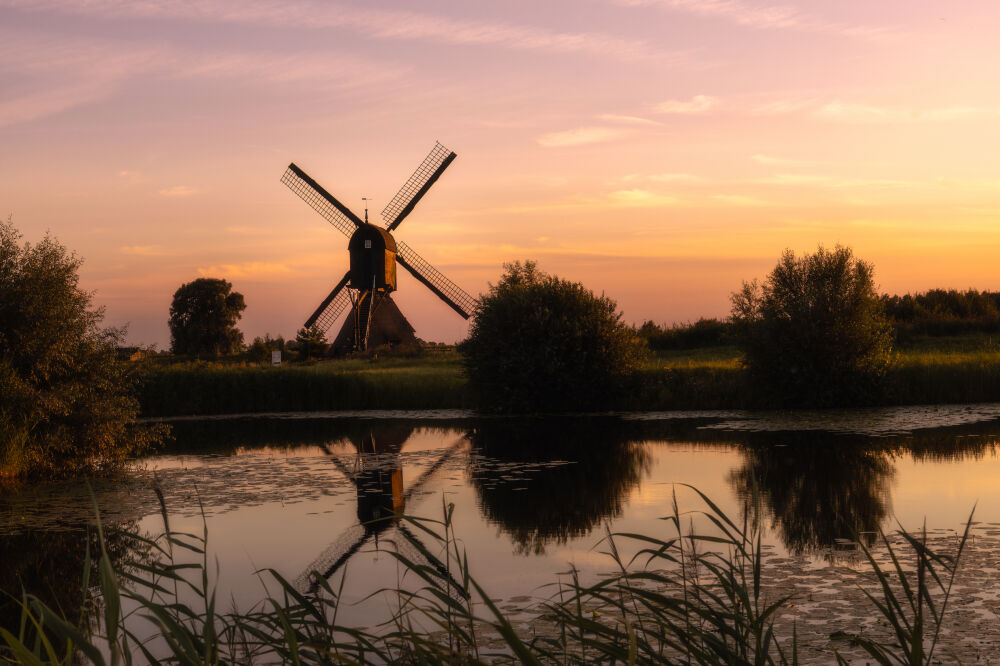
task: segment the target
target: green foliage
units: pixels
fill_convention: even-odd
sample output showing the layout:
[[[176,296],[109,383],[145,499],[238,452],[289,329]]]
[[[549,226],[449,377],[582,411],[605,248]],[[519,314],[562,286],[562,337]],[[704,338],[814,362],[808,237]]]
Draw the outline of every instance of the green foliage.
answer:
[[[731,323],[714,319],[700,318],[692,324],[680,325],[676,324],[669,327],[661,326],[647,319],[637,330],[638,335],[647,341],[649,348],[653,350],[684,349],[689,349],[720,346],[731,344]]]
[[[886,295],[882,297],[886,312],[895,327],[898,340],[907,341],[917,335],[931,335],[938,336],[977,332],[1000,332],[1000,293],[970,289],[965,291],[933,289],[923,293],[890,296]]]
[[[460,346],[470,384],[479,393],[482,407],[490,410],[510,412],[572,411],[611,407],[618,401],[625,379],[641,366],[646,348],[632,329],[621,321],[615,302],[603,295],[598,297],[581,285],[538,271],[535,262],[506,264],[504,276],[478,301],[469,337]]]
[[[326,338],[325,333],[321,328],[314,324],[312,326],[299,329],[296,334],[295,342],[300,355],[300,360],[307,360],[324,356],[329,348],[329,343]]]
[[[170,310],[169,326],[171,334],[171,350],[176,354],[216,356],[241,351],[243,344],[243,334],[235,327],[246,307],[243,295],[232,291],[232,284],[222,279],[200,278],[182,285],[174,294]]]
[[[879,398],[883,378],[890,363],[892,348],[892,329],[886,318],[874,283],[872,265],[855,258],[849,248],[838,246],[831,252],[820,247],[816,253],[798,258],[788,249],[764,282],[752,281],[732,296],[732,318],[737,345],[744,354],[753,386],[782,406],[822,406],[869,403]]]
[[[9,220],[0,223],[0,418],[0,476],[28,474],[47,475],[93,472],[118,467],[130,456],[162,438],[161,430],[133,427],[140,406],[133,395],[134,379],[128,366],[116,359],[116,347],[123,341],[124,330],[99,327],[104,311],[91,307],[91,295],[78,287],[78,270],[82,261],[49,236],[37,244],[20,244],[20,235]]]

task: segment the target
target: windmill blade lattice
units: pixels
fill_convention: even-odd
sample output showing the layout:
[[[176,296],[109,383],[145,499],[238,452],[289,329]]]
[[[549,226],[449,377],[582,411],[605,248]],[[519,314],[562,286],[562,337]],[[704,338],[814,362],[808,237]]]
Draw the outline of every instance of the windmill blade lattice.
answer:
[[[314,576],[319,575],[327,578],[338,570],[348,558],[359,550],[369,538],[371,534],[359,523],[355,523],[349,527],[332,543],[307,567],[292,581],[294,588],[300,592],[305,593],[314,590]]]
[[[381,212],[382,217],[390,232],[397,228],[438,178],[457,156],[437,141],[434,147],[423,161]]]
[[[316,324],[324,333],[330,329],[344,310],[352,304],[348,293],[345,288],[349,281],[350,275],[349,271],[324,300],[305,323],[306,329]]]
[[[465,319],[469,319],[477,303],[476,299],[461,288],[419,255],[405,243],[397,240],[397,261],[415,277],[436,294]]]
[[[291,163],[282,177],[280,181],[306,202],[336,228],[349,237],[359,228],[363,225],[362,220],[323,188],[296,165]]]

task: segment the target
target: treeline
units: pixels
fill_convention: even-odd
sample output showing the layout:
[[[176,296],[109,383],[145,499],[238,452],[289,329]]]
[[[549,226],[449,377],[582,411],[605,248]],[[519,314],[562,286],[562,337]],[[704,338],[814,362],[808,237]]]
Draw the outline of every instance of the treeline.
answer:
[[[883,295],[881,299],[887,316],[894,328],[898,342],[903,342],[916,336],[943,336],[982,332],[989,333],[1000,332],[1000,292],[980,291],[972,289],[964,291],[957,290],[933,289],[926,292],[903,295]],[[732,324],[727,320],[701,318],[693,323],[662,326],[648,320],[636,329],[652,350],[688,349],[732,344]]]

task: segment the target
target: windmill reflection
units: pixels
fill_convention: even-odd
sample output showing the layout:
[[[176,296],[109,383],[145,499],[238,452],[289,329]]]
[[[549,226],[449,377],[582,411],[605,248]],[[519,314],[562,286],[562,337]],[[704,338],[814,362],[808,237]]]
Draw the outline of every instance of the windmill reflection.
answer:
[[[466,437],[462,437],[443,450],[438,457],[408,488],[404,488],[401,452],[414,429],[408,426],[382,427],[362,434],[356,433],[347,437],[357,452],[350,465],[331,450],[327,444],[320,445],[331,462],[355,488],[357,497],[357,521],[340,534],[294,581],[295,588],[301,591],[316,592],[319,581],[316,576],[328,579],[344,566],[349,559],[373,539],[377,550],[380,546],[379,539],[388,536],[395,549],[412,561],[432,566],[449,579],[451,575],[436,563],[428,561],[411,543],[421,541],[399,517],[404,514],[407,503],[414,495],[426,489],[440,470],[466,446]],[[461,590],[456,582],[452,589]],[[398,532],[404,538],[394,538]]]
[[[481,421],[469,436],[473,446],[468,472],[483,515],[513,540],[516,554],[544,554],[546,545],[586,535],[604,519],[619,516],[629,493],[650,470],[651,458],[644,443],[628,438],[624,424],[616,419],[547,418],[543,419],[498,419]]]
[[[823,550],[832,551],[861,539],[867,546],[872,544],[879,528],[891,511],[890,491],[895,469],[893,462],[895,447],[884,442],[811,433],[800,437],[785,437],[780,444],[751,443],[744,446],[744,465],[730,473],[730,483],[742,498],[749,500],[755,487],[759,498],[771,512],[774,526],[788,551],[797,554]]]

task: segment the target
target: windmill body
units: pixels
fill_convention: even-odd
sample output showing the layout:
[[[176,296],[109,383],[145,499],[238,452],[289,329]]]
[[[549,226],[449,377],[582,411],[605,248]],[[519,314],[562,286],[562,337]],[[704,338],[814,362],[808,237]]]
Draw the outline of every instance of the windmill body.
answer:
[[[305,322],[306,328],[315,325],[325,332],[331,328],[344,310],[350,308],[349,314],[332,347],[334,352],[361,351],[380,344],[397,344],[403,341],[416,341],[412,328],[399,311],[389,295],[397,288],[396,265],[400,265],[464,318],[468,319],[475,305],[475,299],[426,261],[405,243],[396,241],[392,234],[455,158],[455,154],[438,143],[381,213],[386,224],[384,228],[368,222],[366,209],[364,221],[328,192],[292,162],[280,180],[349,238],[350,269]]]

